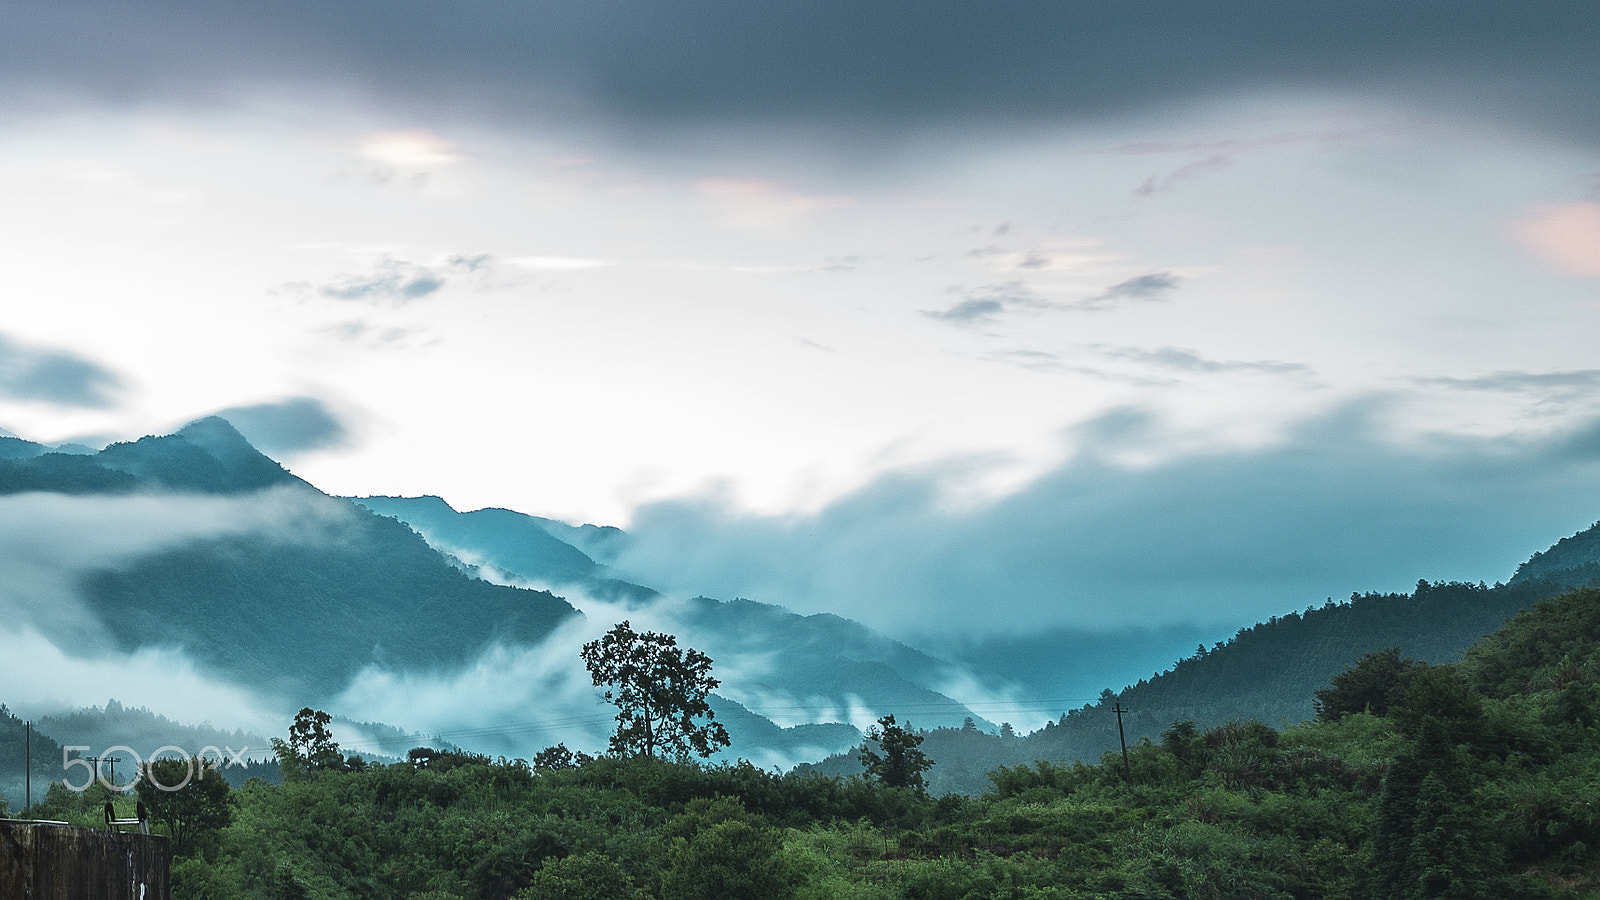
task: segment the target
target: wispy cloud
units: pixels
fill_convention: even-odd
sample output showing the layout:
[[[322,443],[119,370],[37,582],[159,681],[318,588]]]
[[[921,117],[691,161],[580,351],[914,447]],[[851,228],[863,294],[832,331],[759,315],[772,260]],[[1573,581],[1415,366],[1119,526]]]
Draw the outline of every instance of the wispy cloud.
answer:
[[[1135,195],[1145,197],[1172,189],[1175,185],[1207,173],[1227,168],[1232,165],[1232,159],[1226,155],[1217,154],[1185,164],[1164,175],[1151,175],[1134,190]]]
[[[114,405],[116,396],[125,386],[122,378],[107,368],[75,353],[29,344],[0,335],[0,395],[19,400],[39,402],[71,407],[105,408]]]
[[[1085,311],[1098,311],[1129,302],[1139,303],[1165,301],[1180,283],[1180,279],[1170,272],[1163,271],[1145,274],[1114,284],[1098,294],[1077,302],[1065,305],[1067,308]]]
[[[1306,377],[1311,374],[1310,368],[1302,364],[1275,360],[1220,360],[1204,357],[1194,350],[1178,347],[1165,347],[1153,349],[1130,347],[1109,347],[1091,344],[1091,348],[1106,356],[1173,371],[1209,374],[1238,373],[1257,373],[1282,376]]]
[[[1039,310],[1052,306],[1019,280],[987,286],[961,291],[962,300],[942,310],[922,310],[923,315],[936,320],[963,327],[975,327],[992,323],[1006,313],[1018,310]]]
[[[1417,383],[1426,385],[1478,391],[1520,392],[1529,391],[1569,391],[1576,392],[1600,389],[1600,369],[1551,372],[1499,371],[1486,375],[1464,378],[1460,377],[1438,376],[1416,379]]]

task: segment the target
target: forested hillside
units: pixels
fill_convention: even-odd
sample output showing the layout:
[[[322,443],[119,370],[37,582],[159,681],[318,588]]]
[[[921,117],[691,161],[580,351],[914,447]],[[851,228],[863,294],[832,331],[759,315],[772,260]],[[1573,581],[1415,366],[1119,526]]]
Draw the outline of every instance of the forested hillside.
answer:
[[[640,757],[585,760],[552,753],[538,765],[430,750],[394,766],[351,763],[334,753],[277,786],[256,782],[201,807],[211,825],[189,835],[174,864],[174,897],[215,900],[398,897],[456,900],[810,898],[1059,898],[1368,900],[1372,898],[1574,900],[1600,896],[1600,592],[1584,588],[1547,600],[1472,647],[1458,663],[1432,665],[1383,653],[1365,657],[1321,692],[1319,719],[1279,730],[1258,722],[1172,723],[1156,738],[1088,763],[1037,763],[996,769],[982,796],[936,796],[860,775],[776,774],[745,764],[707,766]],[[96,824],[103,795],[56,788],[32,813]]]
[[[1435,664],[1457,660],[1464,649],[1524,609],[1563,590],[1563,585],[1530,578],[1492,586],[1420,582],[1413,594],[1358,594],[1350,600],[1292,613],[1240,630],[1234,637],[1176,662],[1173,667],[1118,691],[1107,687],[1098,701],[1069,711],[1030,735],[1012,736],[945,727],[924,729],[927,751],[936,763],[929,780],[940,790],[978,792],[986,787],[985,773],[998,766],[1045,760],[1060,762],[1095,759],[1118,744],[1118,705],[1125,711],[1121,725],[1129,741],[1157,737],[1174,721],[1190,720],[1203,727],[1250,718],[1281,727],[1313,716],[1313,693],[1367,652],[1397,646],[1405,655]],[[855,762],[847,753],[816,763],[816,771],[835,774],[852,770]]]
[[[397,669],[426,670],[467,664],[493,642],[536,644],[576,610],[550,593],[494,585],[458,572],[406,525],[322,493],[256,450],[222,418],[195,421],[174,434],[112,445],[94,455],[56,453],[20,440],[7,445],[0,467],[0,492],[225,497],[244,503],[268,489],[285,492],[261,503],[302,509],[313,524],[293,533],[248,533],[192,540],[176,547],[92,569],[80,578],[79,593],[122,651],[154,646],[178,646],[210,673],[304,700],[319,700],[338,692],[359,669],[375,662]]]
[[[494,641],[535,645],[575,610],[551,593],[489,584],[454,569],[404,524],[368,512],[353,513],[335,540],[311,543],[265,541],[253,536],[202,541],[88,575],[80,588],[91,608],[119,625],[114,634],[122,649],[177,643],[213,672],[267,687],[285,695],[317,701],[341,689],[362,667],[376,662],[396,669],[424,670],[459,666],[471,661]]]
[[[1512,580],[1513,584],[1528,581],[1544,581],[1574,587],[1600,582],[1600,522],[1590,528],[1562,540],[1545,551],[1537,553],[1519,567]]]

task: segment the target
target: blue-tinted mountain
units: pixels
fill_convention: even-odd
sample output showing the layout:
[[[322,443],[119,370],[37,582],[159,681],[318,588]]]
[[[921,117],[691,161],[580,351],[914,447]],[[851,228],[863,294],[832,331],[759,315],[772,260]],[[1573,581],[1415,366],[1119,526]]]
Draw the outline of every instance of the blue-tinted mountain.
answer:
[[[354,502],[382,515],[395,517],[423,535],[431,545],[470,564],[489,565],[507,574],[560,589],[575,589],[597,599],[640,603],[659,595],[652,589],[611,577],[605,568],[569,540],[601,546],[619,530],[589,525],[578,527],[497,507],[459,513],[438,496],[404,497],[374,496],[353,498]]]
[[[291,539],[269,539],[257,534],[199,540],[86,574],[78,587],[87,604],[105,623],[118,649],[131,652],[143,647],[178,646],[209,672],[308,704],[335,694],[362,668],[375,663],[398,669],[435,670],[465,665],[493,643],[535,645],[576,610],[550,593],[491,584],[456,570],[406,525],[321,493],[258,451],[223,419],[209,416],[171,434],[115,444],[90,457],[47,452],[20,459],[0,460],[0,492],[39,491],[72,494],[195,494],[246,497],[266,489],[288,491],[307,507],[331,509],[336,531]]]

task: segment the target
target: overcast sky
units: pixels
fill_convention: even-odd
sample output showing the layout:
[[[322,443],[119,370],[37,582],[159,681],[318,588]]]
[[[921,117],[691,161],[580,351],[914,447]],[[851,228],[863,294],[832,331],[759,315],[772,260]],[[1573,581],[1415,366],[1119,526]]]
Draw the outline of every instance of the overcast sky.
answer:
[[[1594,64],[1597,4],[1325,2],[627,2],[25,2],[7,4],[0,29],[0,425],[28,439],[104,444],[221,412],[298,474],[334,494],[440,494],[461,510],[490,506],[638,529],[647,539],[625,564],[653,585],[838,611],[899,632],[954,625],[1237,623],[1363,589],[1402,589],[1418,578],[1504,579],[1526,555],[1600,519],[1600,67]]]

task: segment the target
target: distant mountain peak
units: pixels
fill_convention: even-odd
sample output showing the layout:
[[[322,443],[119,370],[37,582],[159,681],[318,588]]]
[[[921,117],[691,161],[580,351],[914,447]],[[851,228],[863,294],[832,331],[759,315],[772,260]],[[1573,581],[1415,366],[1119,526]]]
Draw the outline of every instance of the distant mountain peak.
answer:
[[[170,488],[215,493],[232,493],[250,491],[285,483],[302,482],[276,462],[260,452],[226,420],[217,416],[208,416],[189,423],[171,435],[142,438],[136,441],[112,444],[95,457],[103,465]]]

